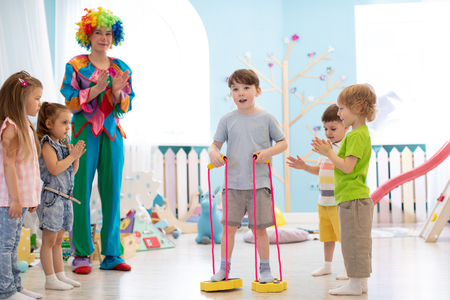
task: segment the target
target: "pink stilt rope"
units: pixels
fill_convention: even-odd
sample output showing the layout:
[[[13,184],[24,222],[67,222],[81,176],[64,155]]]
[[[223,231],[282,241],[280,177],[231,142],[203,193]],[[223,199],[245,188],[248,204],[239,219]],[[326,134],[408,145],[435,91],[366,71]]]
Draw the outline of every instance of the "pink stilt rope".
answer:
[[[270,162],[268,164],[269,171],[269,175],[271,186],[272,207],[274,223],[276,235],[276,240],[278,255],[279,268],[280,276],[280,281],[282,281],[282,274],[281,259],[279,245],[277,226],[275,213],[275,209],[273,191],[273,186],[271,169]],[[258,281],[257,272],[257,251],[256,220],[256,197],[255,166],[255,162],[257,158],[257,155],[253,155],[253,178],[254,200],[254,223],[255,251],[255,277],[256,277],[255,281]]]
[[[279,267],[280,277],[280,281],[282,281],[282,274],[281,259],[279,245],[278,235],[276,218],[275,211],[274,199],[273,190],[273,186],[271,168],[270,163],[268,163],[269,172],[269,176],[271,185],[272,206],[273,212],[273,216],[275,229],[276,235],[276,242],[278,254]]]
[[[210,281],[205,281],[200,283],[200,287],[201,291],[213,292],[214,291],[229,290],[242,287],[243,283],[241,278],[228,278],[228,218],[228,178],[227,180],[228,172],[228,165],[227,161],[226,156],[221,156],[225,163],[225,222],[226,226],[225,231],[226,236],[225,240],[226,254],[225,280],[217,281],[216,282]],[[208,165],[208,185],[209,193],[210,215],[211,234],[212,242],[212,258],[213,272],[215,275],[214,256],[214,234],[212,216],[211,194],[210,177],[210,170],[214,168],[214,164],[210,163]]]
[[[254,230],[255,250],[255,281],[258,281],[257,264],[257,236],[256,231],[257,227],[256,216],[256,192],[255,173],[255,160],[258,158],[256,157],[258,156],[254,155],[253,160],[253,180],[254,200]]]
[[[225,157],[224,156],[225,166],[225,203],[226,207],[225,214],[225,221],[226,227],[225,225],[226,237],[226,268],[225,279],[227,282],[228,278],[228,188],[227,184],[228,168],[227,158]]]
[[[226,227],[225,225],[226,241],[226,268],[225,281],[228,281],[228,196],[227,181],[228,167],[227,158],[223,156],[223,159],[225,163],[225,196],[225,221]],[[214,255],[214,236],[212,216],[211,193],[210,177],[210,173],[211,169],[209,167],[208,170],[208,185],[209,193],[210,215],[211,236],[212,244],[212,262],[213,274],[215,274]]]
[[[215,274],[214,254],[214,235],[213,226],[212,213],[211,192],[210,175],[210,171],[211,171],[208,167],[208,184],[209,196],[210,220],[211,232],[212,250],[212,264],[213,274]]]

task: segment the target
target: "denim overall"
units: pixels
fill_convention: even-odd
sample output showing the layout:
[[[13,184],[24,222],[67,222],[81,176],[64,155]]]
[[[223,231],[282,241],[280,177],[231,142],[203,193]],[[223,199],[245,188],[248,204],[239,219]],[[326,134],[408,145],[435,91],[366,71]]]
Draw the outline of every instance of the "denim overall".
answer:
[[[73,166],[71,165],[65,170],[56,176],[51,174],[47,168],[42,153],[39,159],[41,179],[43,181],[43,185],[41,195],[41,205],[40,203],[37,209],[37,213],[39,218],[39,227],[42,231],[44,228],[52,232],[58,232],[62,229],[68,231],[72,231],[73,217],[73,207],[72,201],[63,196],[51,191],[45,190],[44,187],[49,187],[68,196],[73,196],[74,176]],[[65,159],[69,154],[69,150],[68,146],[59,144],[46,135],[41,141],[41,147],[46,140],[54,149],[56,153],[58,161]]]

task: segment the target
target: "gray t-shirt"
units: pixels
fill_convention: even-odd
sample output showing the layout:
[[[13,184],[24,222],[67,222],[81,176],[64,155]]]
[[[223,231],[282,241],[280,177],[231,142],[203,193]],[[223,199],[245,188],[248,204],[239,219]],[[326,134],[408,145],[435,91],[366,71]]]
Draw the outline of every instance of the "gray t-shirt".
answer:
[[[264,110],[261,110],[255,114],[249,115],[242,115],[236,110],[223,116],[220,120],[213,140],[222,143],[227,142],[227,150],[226,154],[228,161],[228,188],[242,190],[253,190],[253,159],[252,154],[257,151],[266,149],[272,146],[273,141],[278,142],[286,137],[274,115]],[[270,187],[269,171],[267,164],[255,164],[255,168],[256,188]]]

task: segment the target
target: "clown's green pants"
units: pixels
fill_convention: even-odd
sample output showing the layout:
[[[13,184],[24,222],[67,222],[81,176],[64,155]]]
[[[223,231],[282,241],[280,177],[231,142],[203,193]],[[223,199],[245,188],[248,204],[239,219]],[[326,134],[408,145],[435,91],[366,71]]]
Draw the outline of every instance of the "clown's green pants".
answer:
[[[113,142],[104,131],[97,137],[93,135],[90,124],[87,124],[78,136],[73,138],[71,143],[74,145],[81,139],[85,142],[87,151],[79,158],[79,169],[75,176],[75,180],[73,194],[82,204],[73,204],[74,215],[73,234],[72,241],[75,248],[75,256],[89,256],[95,249],[92,240],[90,217],[90,204],[92,185],[96,169],[98,173],[98,187],[101,200],[103,219],[101,231],[101,253],[106,256],[101,265],[101,269],[110,269],[114,267],[118,264],[125,261],[118,256],[123,255],[123,248],[120,242],[120,196],[124,158],[123,138],[117,128]]]

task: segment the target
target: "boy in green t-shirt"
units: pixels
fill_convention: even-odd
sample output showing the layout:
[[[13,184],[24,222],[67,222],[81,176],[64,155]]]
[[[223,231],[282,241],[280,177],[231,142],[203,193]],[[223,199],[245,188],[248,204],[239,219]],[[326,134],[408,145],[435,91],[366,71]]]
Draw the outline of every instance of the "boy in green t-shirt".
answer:
[[[339,109],[338,114],[345,127],[352,127],[352,131],[343,139],[341,146],[337,155],[333,152],[330,141],[321,140],[316,137],[312,144],[314,148],[313,151],[328,157],[335,166],[334,171],[335,196],[336,202],[339,206],[339,218],[341,234],[341,243],[344,262],[349,279],[349,283],[328,291],[334,295],[360,295],[368,292],[367,280],[372,270],[371,266],[372,246],[371,232],[374,206],[370,196],[370,190],[366,184],[366,180],[372,148],[370,137],[366,123],[375,120],[377,99],[373,86],[366,84],[355,84],[345,88],[338,96],[337,103]]]

